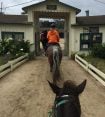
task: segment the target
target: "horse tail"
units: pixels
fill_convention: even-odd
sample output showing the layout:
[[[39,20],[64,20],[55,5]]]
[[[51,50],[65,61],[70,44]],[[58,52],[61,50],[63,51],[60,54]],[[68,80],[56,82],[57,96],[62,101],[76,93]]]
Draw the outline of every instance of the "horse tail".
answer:
[[[54,46],[53,49],[53,75],[56,76],[59,74],[59,67],[60,63],[59,58],[59,51],[58,47]]]

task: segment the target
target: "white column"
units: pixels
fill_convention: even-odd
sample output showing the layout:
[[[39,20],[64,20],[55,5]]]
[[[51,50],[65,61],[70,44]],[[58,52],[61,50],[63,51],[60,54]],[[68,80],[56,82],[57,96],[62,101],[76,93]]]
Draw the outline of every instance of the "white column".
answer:
[[[36,55],[38,55],[40,51],[40,38],[39,25],[39,18],[37,14],[35,14],[34,17],[34,33],[35,37],[34,35],[35,39],[34,37],[35,43],[35,49]]]
[[[70,13],[69,16],[69,23],[68,21],[69,29],[69,58],[71,56],[72,52],[75,52],[75,34],[76,36],[75,31],[74,29],[71,25],[75,23],[76,19],[75,15],[72,13]]]

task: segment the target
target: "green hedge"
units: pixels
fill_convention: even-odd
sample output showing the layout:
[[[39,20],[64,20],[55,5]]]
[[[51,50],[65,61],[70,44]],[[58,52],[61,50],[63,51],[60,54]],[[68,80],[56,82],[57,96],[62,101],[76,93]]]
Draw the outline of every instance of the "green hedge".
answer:
[[[3,39],[5,40],[1,40],[0,43],[0,56],[5,56],[3,55],[9,54],[13,56],[19,56],[21,54],[25,53],[29,53],[29,48],[30,44],[29,41],[25,41],[23,40],[19,41],[11,39]]]
[[[92,56],[100,58],[105,59],[105,43],[103,44],[98,44],[94,45],[91,51]]]

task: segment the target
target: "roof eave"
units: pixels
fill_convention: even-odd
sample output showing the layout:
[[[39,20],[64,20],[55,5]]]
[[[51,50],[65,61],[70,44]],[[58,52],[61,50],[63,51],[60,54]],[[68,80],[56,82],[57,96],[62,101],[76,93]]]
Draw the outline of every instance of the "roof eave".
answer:
[[[21,23],[17,23],[13,22],[15,23],[11,22],[12,23],[8,22],[0,22],[0,24],[12,24],[25,25],[32,25],[34,23],[30,22]]]
[[[75,7],[74,7],[62,2],[58,2],[61,3],[63,5],[67,6],[74,9],[75,11],[76,9],[76,14],[80,13],[81,11],[81,10]]]
[[[32,6],[41,4],[46,2],[47,1],[42,1],[40,2],[39,2],[35,4],[33,4],[29,6],[24,7],[21,9],[25,11],[25,13],[27,13],[28,8],[32,7]],[[81,10],[77,8],[64,3],[62,2],[58,2],[61,4],[74,9],[75,11],[76,9],[76,14],[77,14],[81,12]]]
[[[73,24],[70,26],[92,26],[95,25],[93,26],[105,25],[105,24]]]
[[[38,5],[44,3],[46,1],[43,1],[39,2],[35,4],[30,5],[22,8],[22,10],[24,10],[26,12],[28,8],[34,6],[34,5]]]

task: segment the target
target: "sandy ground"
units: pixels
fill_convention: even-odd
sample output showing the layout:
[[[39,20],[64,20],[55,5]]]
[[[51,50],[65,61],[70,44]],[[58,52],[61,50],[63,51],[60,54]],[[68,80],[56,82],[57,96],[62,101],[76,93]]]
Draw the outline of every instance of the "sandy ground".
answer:
[[[54,95],[49,86],[47,82],[47,80],[51,80],[52,76],[50,72],[49,71],[49,66],[46,57],[38,57],[36,60],[30,61],[21,66],[0,80],[0,117],[47,117],[48,113],[47,113],[50,109],[50,108],[53,103],[55,95]],[[84,92],[80,95],[80,99],[82,111],[82,117],[104,117],[105,115],[105,87],[104,87],[97,81],[82,69],[78,64],[73,61],[65,59],[63,59],[61,66],[61,74],[63,79],[65,80],[69,79],[74,81],[78,84],[84,80],[84,78],[88,80],[86,88]]]

